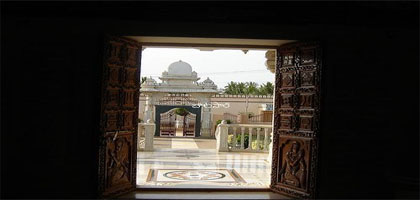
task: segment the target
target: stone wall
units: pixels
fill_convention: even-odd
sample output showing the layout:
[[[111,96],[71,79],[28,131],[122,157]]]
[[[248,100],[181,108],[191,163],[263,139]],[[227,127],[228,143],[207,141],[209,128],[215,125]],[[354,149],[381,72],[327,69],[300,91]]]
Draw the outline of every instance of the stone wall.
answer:
[[[246,103],[246,95],[215,95],[210,99],[214,106],[218,104],[225,105],[226,103],[230,104],[228,108],[221,106],[218,108],[213,107],[211,111],[213,116],[216,115],[222,115],[225,113],[230,113],[235,115],[245,111]],[[261,104],[273,104],[273,96],[257,95],[253,95],[248,97],[248,112],[256,115],[261,114],[262,109]],[[139,118],[143,120],[146,99],[145,95],[140,95],[139,102]],[[214,118],[212,121],[216,121]]]

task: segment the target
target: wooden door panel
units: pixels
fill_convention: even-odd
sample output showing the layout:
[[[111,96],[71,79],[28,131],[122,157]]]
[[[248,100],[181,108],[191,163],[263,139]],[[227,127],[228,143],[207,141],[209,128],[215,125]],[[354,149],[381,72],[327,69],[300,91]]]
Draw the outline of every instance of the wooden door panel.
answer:
[[[296,85],[295,81],[296,79],[296,74],[292,72],[288,72],[290,73],[283,73],[280,75],[281,79],[281,87],[284,88],[294,88]]]
[[[122,125],[120,129],[120,130],[129,131],[134,131],[136,118],[134,117],[138,116],[134,113],[136,113],[136,111],[130,110],[124,110],[121,114],[121,119]]]
[[[108,110],[114,109],[118,109],[118,108],[120,104],[120,91],[119,87],[115,87],[109,86],[106,90],[106,100],[105,105]]]
[[[135,87],[136,83],[138,80],[136,76],[137,71],[136,68],[128,68],[124,69],[124,86],[127,87]]]
[[[131,108],[135,107],[136,98],[137,94],[136,95],[137,91],[134,89],[124,89],[122,92],[122,106],[125,108]]]
[[[278,186],[283,186],[292,188],[299,191],[308,192],[309,173],[311,145],[311,139],[300,137],[286,136],[284,137],[279,137],[278,156],[279,166],[278,170],[277,177]],[[287,167],[291,167],[286,162],[295,162],[292,169],[288,170]]]
[[[320,107],[319,103],[320,95],[321,50],[319,43],[295,43],[282,46],[277,51],[276,81],[275,90],[275,100],[273,142],[273,155],[271,185],[271,189],[276,192],[299,198],[314,198],[315,193],[316,181],[318,147]]]
[[[109,132],[110,131],[118,131],[119,127],[119,111],[117,110],[109,110],[111,109],[107,110],[103,113],[104,118],[104,122],[105,122],[103,126],[105,131]]]
[[[280,115],[279,128],[279,130],[285,130],[285,131],[289,130],[293,130],[295,122],[295,117],[293,113],[289,113],[285,112]]]
[[[103,196],[109,196],[113,194],[117,194],[125,190],[132,187],[132,182],[135,181],[135,169],[132,164],[136,162],[132,149],[136,144],[134,140],[134,134],[131,132],[124,133],[118,132],[118,134],[115,138],[115,132],[111,132],[105,136],[106,146],[105,169],[105,184]]]
[[[121,61],[121,50],[123,43],[117,39],[111,39],[106,42],[106,54],[107,63],[120,63]]]
[[[316,71],[312,70],[307,70],[309,71],[304,71],[300,72],[300,86],[314,86],[315,84]]]
[[[98,172],[99,180],[98,184],[99,196],[103,198],[112,197],[135,189],[136,183],[136,177],[137,135],[136,131],[137,129],[139,85],[141,54],[141,47],[139,43],[128,39],[116,37],[107,37],[105,44],[105,49],[102,88],[101,125],[101,133],[99,139],[100,143],[99,154],[99,167]]]

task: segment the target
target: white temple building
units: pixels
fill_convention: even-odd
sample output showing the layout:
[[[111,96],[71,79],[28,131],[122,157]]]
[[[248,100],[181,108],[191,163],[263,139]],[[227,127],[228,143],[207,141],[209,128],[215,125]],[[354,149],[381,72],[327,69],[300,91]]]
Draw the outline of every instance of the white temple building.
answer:
[[[191,106],[201,107],[200,118],[201,129],[198,135],[205,138],[210,137],[211,125],[212,124],[211,117],[211,106],[202,106],[210,104],[210,98],[214,95],[218,93],[217,87],[212,80],[208,78],[202,82],[198,82],[200,79],[195,71],[193,71],[191,65],[180,60],[169,65],[167,71],[162,72],[160,79],[162,83],[159,83],[149,76],[141,86],[140,92],[148,97],[146,99],[144,121],[151,119],[153,121],[158,121],[156,111],[156,106],[182,106],[187,107]]]
[[[163,81],[161,83],[157,83],[153,78],[149,77],[141,86],[141,92],[148,93],[201,93],[214,94],[218,92],[217,87],[212,80],[208,78],[199,84],[198,80],[200,80],[195,71],[192,71],[192,67],[187,63],[180,60],[180,61],[170,64],[167,71],[162,72],[162,76],[158,78]]]

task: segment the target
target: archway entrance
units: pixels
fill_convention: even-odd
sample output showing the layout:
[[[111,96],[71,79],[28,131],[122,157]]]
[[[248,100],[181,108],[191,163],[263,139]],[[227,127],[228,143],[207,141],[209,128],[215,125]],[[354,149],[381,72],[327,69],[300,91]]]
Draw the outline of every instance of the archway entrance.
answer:
[[[166,137],[200,137],[201,121],[201,108],[195,108],[192,106],[179,106],[155,105],[156,113],[156,125],[155,136]]]
[[[196,123],[197,115],[188,111],[187,109],[183,108],[174,108],[164,113],[160,113],[159,118],[160,116],[159,137],[195,137],[195,129]]]

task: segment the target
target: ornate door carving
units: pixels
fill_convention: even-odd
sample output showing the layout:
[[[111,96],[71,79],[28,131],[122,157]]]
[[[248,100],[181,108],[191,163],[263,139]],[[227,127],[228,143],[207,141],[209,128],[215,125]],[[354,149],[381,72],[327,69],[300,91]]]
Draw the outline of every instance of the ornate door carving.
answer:
[[[273,141],[273,155],[271,185],[271,189],[276,192],[299,198],[314,198],[316,185],[317,164],[320,110],[320,99],[321,57],[321,49],[319,43],[299,43],[299,42],[281,46],[277,51],[277,57],[275,93],[275,101]]]
[[[136,185],[137,128],[139,88],[140,67],[141,57],[141,47],[139,43],[124,38],[114,37],[107,37],[105,43],[105,47],[103,67],[102,90],[101,117],[100,126],[101,132],[99,138],[99,150],[98,189],[100,197],[112,197],[135,189]]]

